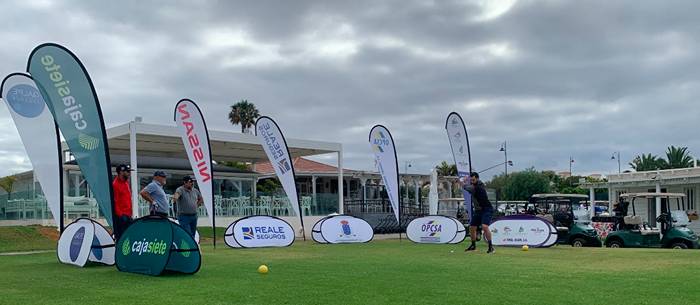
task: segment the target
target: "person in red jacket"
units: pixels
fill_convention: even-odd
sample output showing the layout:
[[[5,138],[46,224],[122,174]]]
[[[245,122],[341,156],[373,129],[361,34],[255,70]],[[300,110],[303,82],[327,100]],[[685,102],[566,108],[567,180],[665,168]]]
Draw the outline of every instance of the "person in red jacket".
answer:
[[[113,182],[113,189],[115,209],[116,213],[113,219],[113,225],[115,240],[118,240],[121,235],[132,222],[132,207],[131,192],[129,182],[131,171],[130,165],[121,164],[116,167],[117,175]]]

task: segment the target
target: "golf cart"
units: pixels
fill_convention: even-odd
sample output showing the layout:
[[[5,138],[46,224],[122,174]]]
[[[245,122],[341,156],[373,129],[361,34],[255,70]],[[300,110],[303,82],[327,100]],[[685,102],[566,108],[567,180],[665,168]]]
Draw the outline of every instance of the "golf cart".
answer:
[[[525,213],[537,216],[550,222],[556,227],[558,236],[557,243],[562,244],[569,244],[575,247],[581,247],[585,246],[598,247],[603,246],[591,224],[589,212],[583,202],[588,200],[588,196],[579,194],[536,194],[531,197],[525,208]]]
[[[623,215],[617,218],[614,231],[609,234],[606,240],[606,246],[611,248],[634,247],[643,248],[647,247],[654,248],[694,249],[698,248],[698,238],[693,231],[688,228],[689,219],[682,206],[685,195],[680,193],[627,193],[620,195],[621,199],[627,201],[631,207],[631,215]],[[642,203],[650,208],[655,205],[649,204],[651,200],[655,200],[659,197],[667,202],[661,204],[659,216],[655,219],[659,227],[650,226],[641,216],[635,208],[636,204]],[[675,199],[677,210],[671,211],[671,199]],[[625,212],[629,213],[628,207]]]

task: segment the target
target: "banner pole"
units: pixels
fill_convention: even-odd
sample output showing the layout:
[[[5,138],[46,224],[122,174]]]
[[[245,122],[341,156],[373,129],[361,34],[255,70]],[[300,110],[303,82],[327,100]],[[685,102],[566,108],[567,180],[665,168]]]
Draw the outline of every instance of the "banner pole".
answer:
[[[61,144],[59,131],[57,123],[54,121],[55,130],[56,134],[57,142],[57,148],[59,167],[58,166],[59,184],[59,208],[60,212],[59,223],[58,225],[60,234],[62,234],[64,230],[64,206],[63,185],[64,181],[63,180],[63,153],[61,148]]]

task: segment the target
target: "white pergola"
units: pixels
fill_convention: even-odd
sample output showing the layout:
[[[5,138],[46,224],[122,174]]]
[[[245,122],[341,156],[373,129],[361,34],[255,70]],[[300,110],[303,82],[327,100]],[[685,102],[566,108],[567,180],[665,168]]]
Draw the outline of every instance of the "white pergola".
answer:
[[[159,125],[143,123],[138,117],[133,121],[107,129],[108,144],[111,155],[130,155],[130,166],[134,171],[133,176],[138,176],[138,156],[147,156],[188,159],[187,155],[182,142],[179,131],[175,125]],[[253,135],[240,133],[209,130],[212,159],[218,161],[226,161],[249,162],[255,163],[268,161],[267,157],[261,144],[257,137]],[[343,211],[343,167],[342,163],[343,155],[341,143],[326,142],[309,140],[286,138],[291,157],[298,157],[333,153],[337,154],[339,202],[339,210]],[[134,211],[138,211],[138,192],[132,192],[132,202],[134,206]],[[139,188],[138,179],[131,179],[132,191]]]
[[[700,167],[687,168],[651,171],[611,174],[607,176],[608,182],[588,183],[583,183],[579,186],[589,189],[589,197],[591,202],[595,202],[595,189],[608,189],[609,199],[609,209],[611,209],[618,197],[617,191],[621,189],[637,188],[654,189],[656,193],[661,193],[662,186],[693,185],[700,185]],[[661,197],[655,197],[656,215],[661,215]],[[591,207],[591,214],[595,210]]]

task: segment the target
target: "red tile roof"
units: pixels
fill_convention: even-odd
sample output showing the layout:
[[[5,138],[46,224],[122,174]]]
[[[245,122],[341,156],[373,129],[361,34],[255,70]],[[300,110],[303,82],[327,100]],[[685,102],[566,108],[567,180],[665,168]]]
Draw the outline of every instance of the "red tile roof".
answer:
[[[295,157],[297,158],[293,158],[293,166],[297,174],[325,173],[337,173],[337,167],[314,161],[299,157]],[[265,162],[256,164],[254,171],[260,174],[275,174],[274,170],[269,162]],[[352,170],[344,169],[345,172],[352,172]]]

